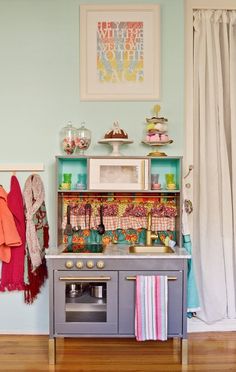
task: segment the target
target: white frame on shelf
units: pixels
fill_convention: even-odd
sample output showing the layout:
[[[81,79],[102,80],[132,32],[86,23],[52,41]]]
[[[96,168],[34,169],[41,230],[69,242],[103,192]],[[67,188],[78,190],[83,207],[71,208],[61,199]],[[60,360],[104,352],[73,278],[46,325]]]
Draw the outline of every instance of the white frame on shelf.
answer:
[[[92,157],[89,161],[89,190],[101,190],[110,191],[115,189],[118,190],[133,190],[137,191],[148,190],[148,159],[121,159],[111,158],[113,159],[105,158],[101,158],[97,159]],[[134,182],[125,182],[129,180],[129,176],[135,173],[137,172],[135,177]],[[108,169],[101,169],[106,167]],[[101,173],[103,170],[103,174]]]

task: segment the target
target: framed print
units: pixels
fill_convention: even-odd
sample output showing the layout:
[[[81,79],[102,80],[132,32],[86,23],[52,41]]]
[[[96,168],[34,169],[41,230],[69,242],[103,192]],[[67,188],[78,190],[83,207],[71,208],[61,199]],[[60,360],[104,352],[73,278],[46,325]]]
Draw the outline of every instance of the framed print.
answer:
[[[112,101],[125,101],[158,100],[160,93],[160,8],[159,4],[127,5],[106,5],[80,5],[80,94],[81,100],[88,101],[99,101],[103,100]]]

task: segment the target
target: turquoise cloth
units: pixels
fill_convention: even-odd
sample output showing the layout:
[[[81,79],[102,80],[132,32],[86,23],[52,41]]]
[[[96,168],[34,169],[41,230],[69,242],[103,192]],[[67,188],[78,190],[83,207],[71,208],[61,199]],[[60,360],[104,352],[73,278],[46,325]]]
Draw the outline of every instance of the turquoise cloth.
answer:
[[[194,270],[192,262],[192,259],[188,259],[188,265],[187,286],[187,305],[188,313],[197,312],[195,311],[200,310],[200,305],[197,287],[196,285],[195,276]],[[192,254],[192,245],[190,235],[183,235],[183,245],[189,254]]]

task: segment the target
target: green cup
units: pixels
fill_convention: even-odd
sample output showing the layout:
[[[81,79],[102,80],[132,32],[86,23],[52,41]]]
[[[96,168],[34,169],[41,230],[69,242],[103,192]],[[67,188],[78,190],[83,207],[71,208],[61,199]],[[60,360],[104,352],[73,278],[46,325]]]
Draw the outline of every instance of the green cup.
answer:
[[[166,185],[168,186],[170,184],[174,184],[175,182],[175,175],[172,173],[167,173],[169,174],[165,174]]]
[[[171,173],[167,173],[169,174],[165,174],[166,184],[166,188],[170,190],[175,190],[176,188],[175,175]]]
[[[63,182],[66,183],[70,183],[71,185],[72,175],[71,173],[64,173],[63,176]]]

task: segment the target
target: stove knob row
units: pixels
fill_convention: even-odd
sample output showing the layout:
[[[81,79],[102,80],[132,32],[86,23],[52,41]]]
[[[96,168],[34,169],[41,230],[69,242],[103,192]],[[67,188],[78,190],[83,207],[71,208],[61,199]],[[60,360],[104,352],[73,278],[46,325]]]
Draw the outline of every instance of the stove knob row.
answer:
[[[70,269],[74,267],[74,264],[72,260],[67,260],[65,264],[65,267],[68,269]],[[86,263],[87,268],[92,269],[95,267],[95,265],[94,261],[90,260],[89,259]],[[104,261],[100,260],[98,262],[97,260],[96,267],[99,269],[103,269],[105,266],[105,265]],[[81,269],[84,268],[84,262],[79,260],[78,260],[75,265],[77,269]]]

